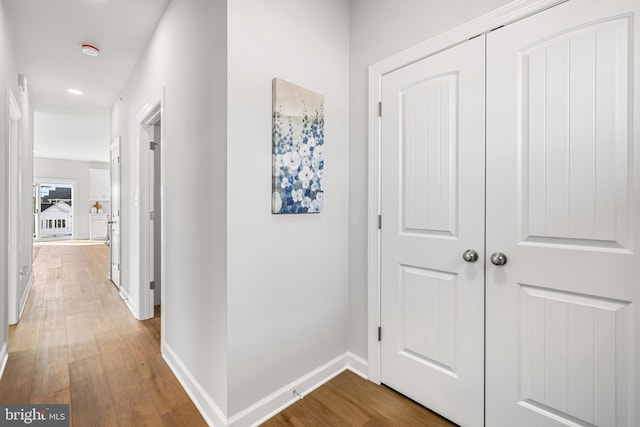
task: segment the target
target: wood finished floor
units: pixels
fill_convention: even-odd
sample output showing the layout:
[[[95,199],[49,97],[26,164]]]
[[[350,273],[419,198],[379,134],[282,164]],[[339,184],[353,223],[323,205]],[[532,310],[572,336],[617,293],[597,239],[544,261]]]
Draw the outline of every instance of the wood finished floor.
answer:
[[[95,426],[174,426],[187,427],[206,426],[205,422],[162,358],[160,352],[160,312],[155,319],[141,322],[135,320],[106,276],[108,261],[108,248],[101,244],[86,245],[82,242],[65,242],[58,246],[50,242],[34,248],[34,266],[35,280],[20,324],[9,327],[9,359],[0,386],[0,403],[59,403],[70,404],[71,425],[76,427]],[[344,372],[262,425],[269,427],[289,426],[408,426],[445,427],[453,424],[390,389],[369,382],[350,372]]]
[[[103,244],[83,245],[79,242],[64,242],[63,246],[49,243],[36,247],[34,265],[35,280],[20,323],[9,328],[9,359],[0,386],[0,403],[23,403],[70,404],[71,425],[78,427],[95,426],[207,426],[202,417],[162,358],[160,352],[160,318],[139,322],[133,318],[112,284],[107,280],[108,248]]]
[[[456,425],[390,389],[370,382],[349,371],[345,371],[266,422],[263,427],[301,426],[310,427],[339,426],[360,426],[375,427],[384,426],[421,427],[448,427]]]

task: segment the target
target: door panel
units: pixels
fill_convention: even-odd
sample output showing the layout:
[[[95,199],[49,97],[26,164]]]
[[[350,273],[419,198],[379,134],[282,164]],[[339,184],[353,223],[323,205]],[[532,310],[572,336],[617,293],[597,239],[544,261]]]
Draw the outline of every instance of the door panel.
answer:
[[[595,1],[587,0],[568,2],[488,34],[487,43],[487,258],[492,252],[503,251],[509,259],[504,267],[487,263],[486,342],[486,420],[488,426],[514,425],[537,426],[584,425],[615,426],[637,426],[640,403],[640,317],[635,307],[640,301],[640,257],[635,249],[639,238],[638,198],[640,194],[638,128],[638,48],[640,41],[634,18],[640,11],[640,3],[632,0]]]
[[[383,105],[381,163],[382,260],[381,285],[382,312],[381,375],[382,382],[454,421],[466,426],[483,425],[484,301],[483,273],[484,218],[484,37],[480,37],[386,75],[382,78],[382,101]],[[468,249],[475,249],[479,254],[480,262],[465,263],[461,255]]]
[[[120,221],[121,203],[120,166],[121,162],[120,155],[119,137],[111,147],[111,216],[110,223],[111,229],[110,244],[111,258],[110,277],[115,286],[120,288],[120,274],[121,268],[120,253],[121,249],[120,238]]]

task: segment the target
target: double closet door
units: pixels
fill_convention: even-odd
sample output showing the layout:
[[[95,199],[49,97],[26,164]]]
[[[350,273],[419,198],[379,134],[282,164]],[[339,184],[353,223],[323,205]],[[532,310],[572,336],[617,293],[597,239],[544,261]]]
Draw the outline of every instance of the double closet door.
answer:
[[[471,40],[382,77],[381,166],[381,315],[383,334],[381,345],[381,381],[462,426],[640,426],[640,137],[640,3],[636,0],[573,0]]]

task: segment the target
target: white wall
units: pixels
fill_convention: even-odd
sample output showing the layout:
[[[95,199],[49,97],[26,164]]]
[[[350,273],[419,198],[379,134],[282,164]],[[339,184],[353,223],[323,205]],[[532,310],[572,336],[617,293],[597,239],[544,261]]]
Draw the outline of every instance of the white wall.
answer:
[[[131,221],[123,227],[123,286],[131,293],[137,286],[137,248],[138,206],[138,113],[164,89],[167,101],[163,123],[165,249],[164,344],[178,368],[204,397],[199,402],[208,416],[211,402],[224,417],[231,417],[349,349],[361,357],[367,357],[366,231],[367,203],[367,66],[509,2],[504,0],[441,2],[433,0],[333,0],[320,3],[313,1],[274,0],[267,3],[257,0],[212,1],[202,0],[173,0],[112,112],[111,139],[122,136],[123,215]],[[276,76],[325,95],[327,175],[325,212],[318,215],[271,215],[271,80]],[[189,221],[181,220],[187,206]]]
[[[8,183],[8,146],[9,142],[8,115],[8,95],[7,86],[11,86],[13,91],[17,94],[13,78],[17,71],[17,57],[7,15],[3,3],[0,3],[0,125],[0,136],[2,140],[2,149],[0,149],[0,163],[1,167],[0,180],[0,188],[5,194]],[[8,265],[7,260],[8,232],[7,227],[8,217],[7,210],[8,206],[6,197],[0,197],[0,269],[1,273],[0,278],[1,289],[0,294],[0,308],[2,312],[0,318],[0,370],[7,355],[8,331],[8,313],[7,309],[8,287],[8,279],[6,274]]]
[[[318,1],[314,0],[234,0],[228,2],[228,187],[229,413],[233,415],[345,352],[347,348],[347,296],[348,144],[349,8],[347,0]],[[275,76],[324,95],[325,105],[325,208],[321,214],[271,215],[271,130],[272,80]]]
[[[75,238],[80,239],[89,239],[89,214],[96,201],[90,201],[90,186],[89,169],[110,169],[110,164],[102,162],[91,162],[42,158],[34,158],[34,175],[37,181],[44,179],[50,179],[73,180],[77,181],[73,203],[76,207],[76,217],[74,218],[75,230]],[[101,202],[105,213],[109,212],[109,202]]]
[[[226,2],[206,0],[173,0],[163,15],[149,44],[132,73],[112,111],[111,140],[121,135],[122,199],[122,285],[131,298],[135,298],[139,280],[138,255],[139,208],[135,201],[139,191],[137,138],[139,130],[137,116],[147,103],[155,101],[164,89],[166,101],[162,126],[164,133],[161,148],[164,166],[164,221],[167,225],[164,232],[165,268],[163,309],[163,353],[184,380],[190,381],[198,394],[195,398],[211,420],[217,415],[210,411],[212,402],[225,416],[227,406],[226,329],[226,124]]]
[[[35,140],[34,144],[35,156],[45,158],[63,159],[70,160],[100,162],[109,162],[109,148],[110,142],[109,113],[86,115],[59,114],[43,112],[34,112],[34,134]]]
[[[368,66],[506,4],[512,0],[485,0],[481,1],[465,0],[447,1],[429,0],[350,0],[350,88],[349,181],[349,321],[350,351],[362,357],[367,358],[367,335],[375,332],[367,330],[367,235],[368,153],[367,144]]]
[[[282,387],[346,352],[347,288],[348,73],[348,1],[280,1],[267,5],[257,0],[214,2],[207,0],[173,0],[112,111],[111,139],[121,135],[123,218],[130,220],[123,228],[123,285],[130,297],[137,287],[138,207],[135,202],[139,190],[138,161],[139,154],[137,114],[165,88],[162,152],[164,172],[165,270],[163,310],[163,352],[210,420],[229,418]],[[325,211],[319,215],[271,216],[271,80],[277,76],[325,95],[327,177]]]

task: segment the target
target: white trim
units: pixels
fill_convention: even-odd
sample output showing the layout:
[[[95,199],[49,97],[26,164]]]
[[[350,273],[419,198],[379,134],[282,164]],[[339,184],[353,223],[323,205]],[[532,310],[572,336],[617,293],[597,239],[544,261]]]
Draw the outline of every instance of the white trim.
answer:
[[[176,354],[166,343],[161,343],[161,353],[163,358],[176,377],[203,417],[209,426],[227,426],[227,419],[223,412],[209,395],[197,381],[185,366]]]
[[[72,187],[72,196],[73,219],[72,236],[67,236],[52,238],[41,238],[37,241],[66,240],[73,240],[88,239],[89,236],[77,237],[78,207],[78,180],[73,179],[51,178],[46,178],[36,177],[33,183],[39,187],[43,183],[57,183],[71,185]],[[39,218],[41,213],[39,212]]]
[[[369,66],[368,126],[368,146],[369,156],[368,165],[369,175],[368,194],[369,198],[368,215],[368,278],[367,282],[368,302],[368,378],[377,384],[381,383],[380,366],[380,344],[377,338],[377,328],[381,325],[380,312],[381,303],[380,296],[380,236],[377,219],[380,209],[380,127],[381,121],[378,115],[378,103],[381,98],[381,86],[382,76],[393,71],[437,53],[476,36],[524,18],[569,0],[517,0],[450,30],[415,46]]]
[[[162,344],[162,356],[207,423],[212,426],[236,427],[245,426],[258,426],[326,383],[344,371],[349,370],[366,379],[367,362],[358,356],[348,352],[337,357],[288,384],[266,397],[231,417],[227,418],[221,409],[191,374],[173,350],[167,344]],[[294,389],[301,397],[293,395]]]
[[[160,118],[161,122],[160,163],[160,211],[161,215],[160,232],[160,260],[161,264],[160,268],[161,272],[160,276],[161,290],[161,303],[166,309],[168,302],[166,298],[166,253],[165,247],[166,225],[165,214],[166,210],[165,197],[165,163],[166,159],[165,154],[167,145],[166,134],[166,128],[167,124],[165,118],[166,105],[165,90],[163,86],[161,96],[161,114]],[[166,316],[160,316],[161,328],[160,333],[161,337],[161,347],[166,341]]]
[[[257,426],[263,423],[267,420],[301,399],[292,393],[294,389],[302,398],[327,382],[347,369],[347,353],[337,357],[296,380],[286,385],[273,393],[230,418],[227,423],[228,426],[244,425]]]
[[[364,359],[348,351],[346,355],[347,359],[347,369],[363,378],[368,380],[367,371],[368,373],[368,362]]]
[[[8,90],[9,98],[9,116],[10,120],[15,121],[20,121],[22,116],[21,111],[11,88],[9,86]]]
[[[136,319],[140,320],[142,319],[138,319],[138,306],[132,300],[124,287],[120,287],[119,292],[119,294],[122,299],[125,303],[128,308]]]
[[[138,219],[139,235],[138,248],[133,248],[133,253],[138,253],[139,281],[138,315],[136,317],[140,320],[154,318],[153,301],[152,293],[149,288],[149,266],[150,262],[149,255],[149,191],[149,149],[148,142],[142,135],[145,128],[159,120],[161,121],[161,143],[165,145],[165,92],[164,87],[158,96],[144,106],[137,116],[137,135],[139,163],[137,172],[139,185],[138,203]],[[164,295],[165,257],[164,243],[165,227],[164,215],[161,215],[161,254],[160,258],[161,268],[161,300]],[[164,336],[165,324],[164,316],[161,316],[161,344],[165,340]],[[161,170],[161,188],[164,189],[164,170]],[[161,194],[161,213],[164,206],[164,194]],[[164,160],[161,153],[161,169],[163,169]]]
[[[118,137],[114,138],[109,147],[110,151],[114,149],[115,148],[120,145],[121,137],[122,136],[116,136]]]
[[[117,286],[113,280],[113,253],[114,243],[112,230],[113,228],[112,224],[108,224],[109,242],[109,267],[108,278],[116,287],[118,289],[122,288],[124,276],[122,273],[123,267],[122,256],[122,154],[120,148],[121,136],[114,138],[110,145],[109,152],[110,158],[109,162],[110,180],[110,215],[109,220],[113,221],[114,216],[113,214],[115,206],[113,200],[113,178],[114,173],[113,168],[113,151],[117,148],[118,155],[119,159],[118,176],[119,205],[117,206],[118,214],[119,239],[118,240],[118,253],[120,262],[118,274],[118,282]]]
[[[30,271],[29,276],[29,280],[25,291],[21,301],[20,302],[19,309],[18,322],[21,318],[23,313],[26,306],[26,303],[30,294],[31,289],[34,281],[34,276],[35,276],[32,271]]]
[[[4,342],[0,351],[0,380],[2,379],[8,360],[9,355],[7,349],[8,351],[8,343]]]
[[[57,241],[72,240],[90,240],[89,235],[84,235],[82,236],[78,236],[74,237],[68,236],[54,237],[34,238],[34,242],[36,243],[45,242]]]
[[[7,184],[5,196],[8,202],[6,210],[8,227],[7,232],[7,270],[6,274],[7,282],[7,318],[10,325],[18,323],[19,319],[20,306],[19,301],[22,297],[18,295],[22,282],[22,267],[20,258],[21,252],[21,236],[19,232],[21,221],[21,202],[22,190],[20,185],[22,169],[21,164],[22,148],[20,120],[22,115],[12,89],[8,87],[9,120],[7,128],[8,132],[6,172]]]

